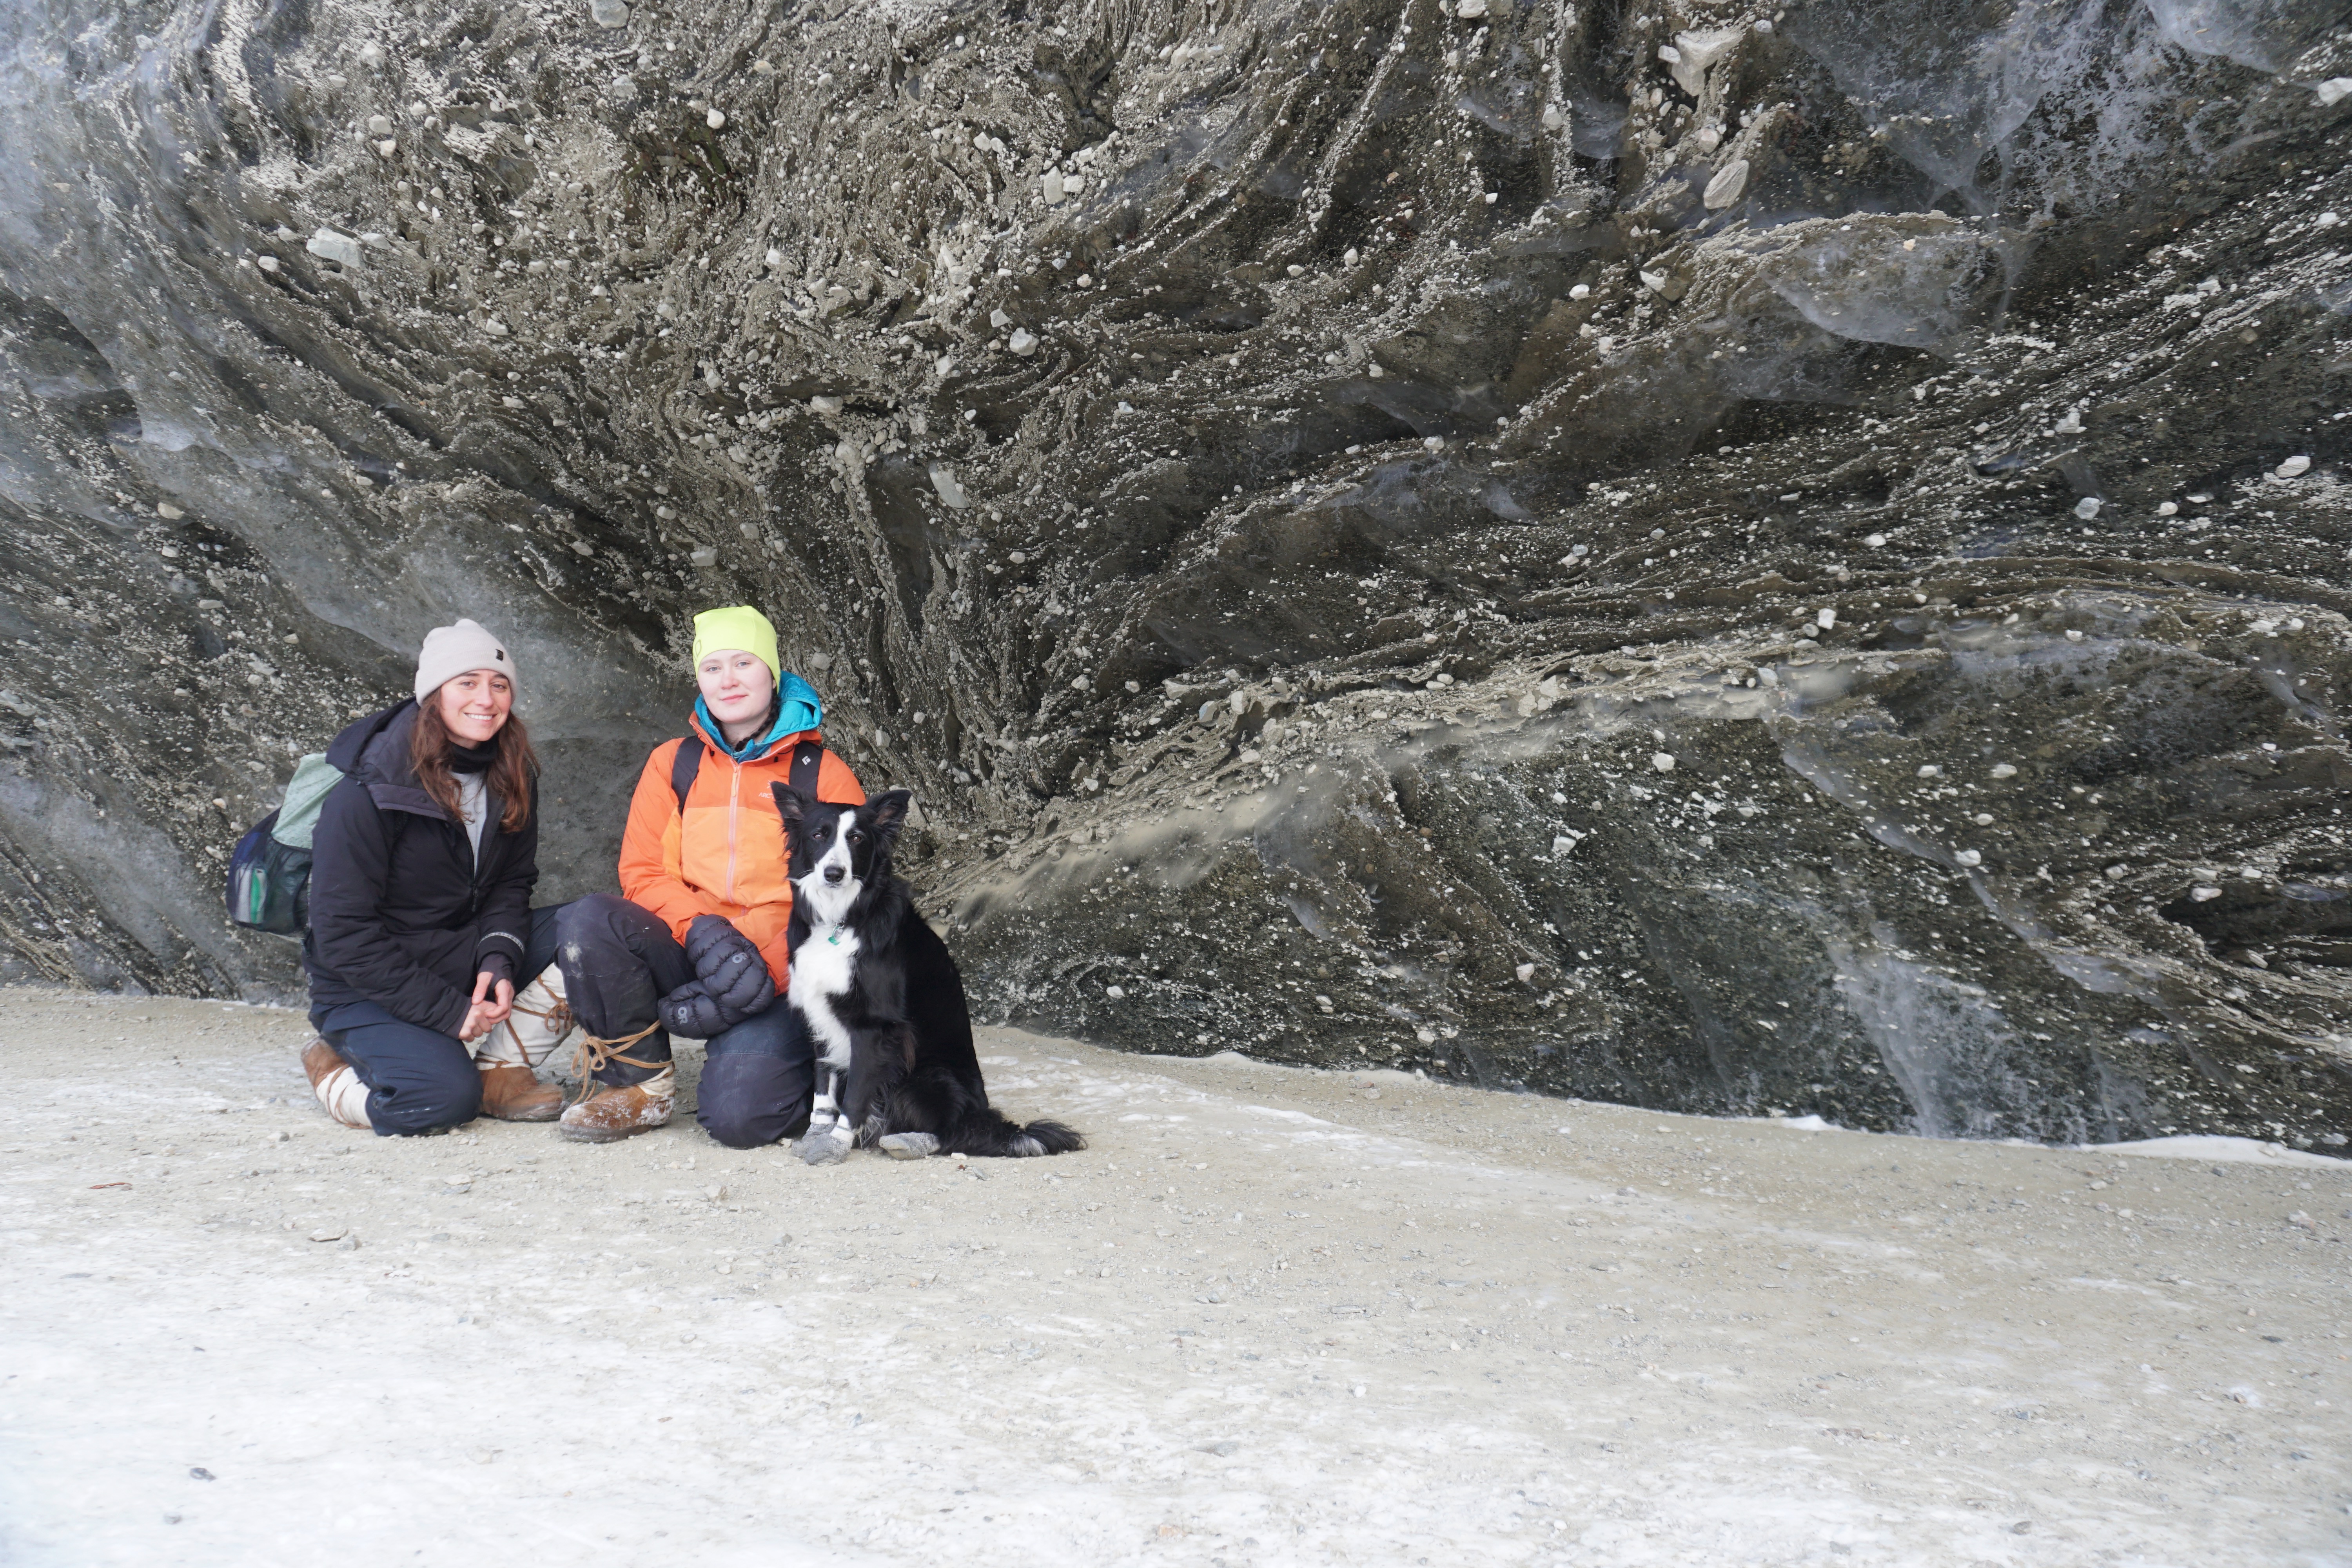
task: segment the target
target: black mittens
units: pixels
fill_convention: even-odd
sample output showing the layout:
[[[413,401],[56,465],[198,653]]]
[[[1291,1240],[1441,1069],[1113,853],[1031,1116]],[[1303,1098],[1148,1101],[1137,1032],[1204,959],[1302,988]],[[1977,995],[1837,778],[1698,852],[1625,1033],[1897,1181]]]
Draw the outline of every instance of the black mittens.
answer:
[[[758,948],[722,916],[702,914],[691,921],[684,947],[698,978],[663,997],[658,1009],[664,1026],[677,1034],[706,1040],[761,1012],[776,999],[774,982]]]

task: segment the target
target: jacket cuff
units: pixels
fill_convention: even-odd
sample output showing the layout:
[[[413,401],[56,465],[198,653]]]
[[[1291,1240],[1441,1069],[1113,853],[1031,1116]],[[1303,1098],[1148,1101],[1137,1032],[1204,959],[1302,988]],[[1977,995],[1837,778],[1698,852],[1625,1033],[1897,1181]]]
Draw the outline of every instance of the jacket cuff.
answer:
[[[477,973],[489,973],[494,986],[501,981],[512,984],[514,977],[514,963],[511,956],[502,947],[482,951],[478,953],[476,963]]]
[[[503,930],[490,930],[480,932],[478,938],[478,956],[494,951],[506,952],[509,957],[519,957],[525,952],[527,943],[521,935]]]

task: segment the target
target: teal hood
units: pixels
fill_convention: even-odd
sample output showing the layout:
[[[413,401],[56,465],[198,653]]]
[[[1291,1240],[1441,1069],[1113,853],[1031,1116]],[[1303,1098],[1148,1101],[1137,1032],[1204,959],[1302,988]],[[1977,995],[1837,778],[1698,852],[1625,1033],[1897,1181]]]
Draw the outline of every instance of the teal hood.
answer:
[[[780,675],[775,717],[766,728],[739,747],[727,744],[720,726],[698,694],[693,712],[705,737],[737,762],[748,762],[761,755],[782,737],[822,728],[822,702],[817,691],[796,674],[786,670]]]

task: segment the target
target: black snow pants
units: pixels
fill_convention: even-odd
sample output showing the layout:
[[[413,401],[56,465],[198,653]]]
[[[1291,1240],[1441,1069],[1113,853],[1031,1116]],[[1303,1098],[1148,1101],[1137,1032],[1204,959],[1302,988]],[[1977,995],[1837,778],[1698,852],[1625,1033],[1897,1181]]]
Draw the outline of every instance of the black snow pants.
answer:
[[[659,998],[697,977],[691,962],[661,919],[625,899],[598,893],[562,907],[556,942],[570,1006],[583,1027],[602,1039],[620,1039],[653,1025],[653,1032],[620,1052],[649,1067],[614,1062],[595,1076],[613,1086],[643,1082],[673,1059],[668,1032],[657,1026]],[[706,1042],[706,1059],[698,1084],[697,1121],[714,1139],[730,1147],[746,1148],[774,1142],[805,1130],[813,1096],[815,1047],[803,1019],[780,994],[771,1006]]]
[[[366,1113],[379,1136],[414,1135],[440,1132],[473,1119],[479,1110],[482,1086],[472,1047],[450,1035],[404,1021],[373,1001],[356,1001],[313,1011],[312,1026],[353,1068],[369,1090]],[[518,992],[529,984],[555,958],[561,918],[569,906],[531,910],[529,944],[513,977]]]

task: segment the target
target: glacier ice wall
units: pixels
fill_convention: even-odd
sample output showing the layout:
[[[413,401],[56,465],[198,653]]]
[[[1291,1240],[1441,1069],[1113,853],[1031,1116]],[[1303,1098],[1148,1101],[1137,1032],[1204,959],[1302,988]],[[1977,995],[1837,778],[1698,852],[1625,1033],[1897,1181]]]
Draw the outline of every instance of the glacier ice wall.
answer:
[[[399,692],[424,628],[470,613],[516,646],[548,775],[549,896],[608,885],[621,805],[645,746],[680,729],[688,613],[738,599],[768,606],[861,775],[919,795],[909,868],[963,960],[983,1014],[1156,1051],[1248,1053],[1722,1112],[1814,1111],[1855,1125],[2057,1140],[2212,1130],[2335,1148],[2351,1130],[2352,850],[2346,846],[2347,179],[2347,7],[2252,0],[1929,0],[1918,5],[1397,0],[950,4],[24,0],[0,25],[0,973],[16,979],[268,997],[297,984],[286,945],[226,931],[214,900],[226,846],[336,723]]]

